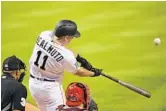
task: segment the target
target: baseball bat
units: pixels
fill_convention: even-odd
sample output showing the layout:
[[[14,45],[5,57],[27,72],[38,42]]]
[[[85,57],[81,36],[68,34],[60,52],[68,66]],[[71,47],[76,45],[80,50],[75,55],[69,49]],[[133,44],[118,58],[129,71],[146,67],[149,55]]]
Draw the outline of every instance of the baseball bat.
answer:
[[[148,98],[152,97],[151,96],[150,92],[144,90],[140,88],[134,86],[130,84],[124,82],[116,78],[106,74],[102,73],[101,74],[101,75],[107,78],[112,80],[117,83],[133,91],[144,96]]]

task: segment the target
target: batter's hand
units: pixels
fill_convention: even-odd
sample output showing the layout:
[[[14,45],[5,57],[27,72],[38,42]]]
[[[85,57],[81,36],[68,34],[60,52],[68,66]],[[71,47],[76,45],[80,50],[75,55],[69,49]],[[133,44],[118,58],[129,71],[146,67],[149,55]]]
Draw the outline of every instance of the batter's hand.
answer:
[[[91,77],[100,76],[101,72],[102,74],[102,69],[94,68],[92,68],[91,71],[94,72],[94,75]]]
[[[76,58],[76,60],[82,65],[80,66],[88,70],[92,70],[93,66],[84,58],[82,57],[78,54]]]

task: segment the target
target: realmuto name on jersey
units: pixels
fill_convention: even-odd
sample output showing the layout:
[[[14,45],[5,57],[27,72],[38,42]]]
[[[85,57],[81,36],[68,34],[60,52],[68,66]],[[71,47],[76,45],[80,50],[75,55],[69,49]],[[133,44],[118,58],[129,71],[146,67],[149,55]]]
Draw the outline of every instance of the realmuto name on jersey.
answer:
[[[51,44],[40,37],[39,36],[36,42],[36,44],[50,54],[50,56],[51,56],[56,59],[57,62],[61,61],[64,57],[61,55],[62,54],[58,52],[52,44],[51,46]]]

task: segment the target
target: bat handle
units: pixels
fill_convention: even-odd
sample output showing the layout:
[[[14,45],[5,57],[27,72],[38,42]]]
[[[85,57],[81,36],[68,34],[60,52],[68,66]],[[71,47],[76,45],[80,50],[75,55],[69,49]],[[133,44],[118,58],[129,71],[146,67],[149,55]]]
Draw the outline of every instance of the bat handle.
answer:
[[[101,73],[101,75],[114,81],[118,83],[120,81],[118,79],[111,76],[109,76],[103,73]]]

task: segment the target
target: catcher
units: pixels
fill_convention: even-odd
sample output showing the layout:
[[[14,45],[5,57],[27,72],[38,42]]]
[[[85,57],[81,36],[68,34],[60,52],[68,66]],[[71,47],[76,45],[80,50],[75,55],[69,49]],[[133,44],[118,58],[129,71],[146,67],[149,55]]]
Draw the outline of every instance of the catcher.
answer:
[[[70,84],[69,85],[66,90],[66,105],[68,106],[62,105],[61,105],[55,110],[60,111],[98,111],[98,109],[97,105],[94,100],[90,97],[90,92],[88,86],[84,84],[78,82],[74,82]]]

